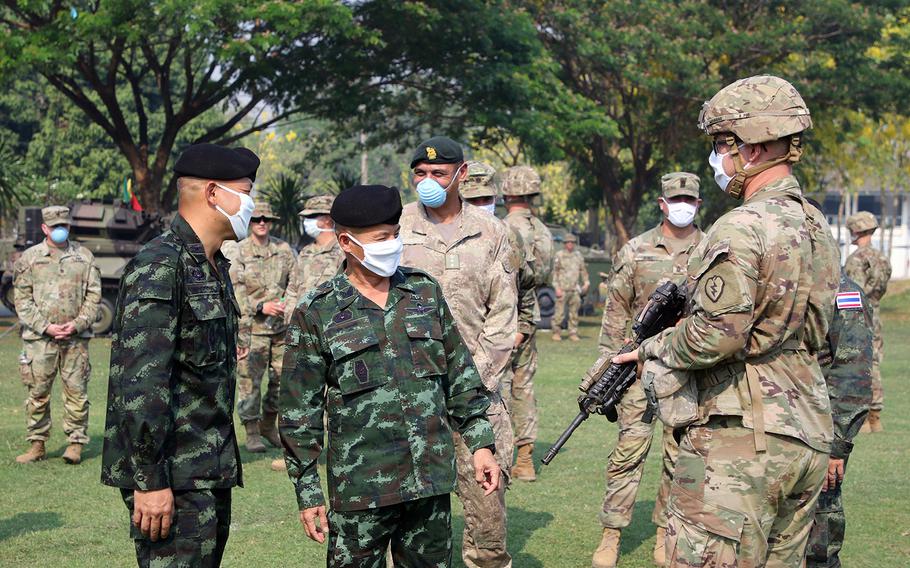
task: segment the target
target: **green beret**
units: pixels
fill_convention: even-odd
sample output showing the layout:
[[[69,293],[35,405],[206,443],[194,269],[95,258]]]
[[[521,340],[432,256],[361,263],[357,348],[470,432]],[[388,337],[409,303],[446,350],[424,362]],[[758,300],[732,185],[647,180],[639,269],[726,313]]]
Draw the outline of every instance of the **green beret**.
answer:
[[[410,166],[413,169],[418,163],[439,164],[449,164],[460,163],[464,161],[464,155],[461,145],[449,138],[444,136],[435,136],[421,143],[414,152]]]

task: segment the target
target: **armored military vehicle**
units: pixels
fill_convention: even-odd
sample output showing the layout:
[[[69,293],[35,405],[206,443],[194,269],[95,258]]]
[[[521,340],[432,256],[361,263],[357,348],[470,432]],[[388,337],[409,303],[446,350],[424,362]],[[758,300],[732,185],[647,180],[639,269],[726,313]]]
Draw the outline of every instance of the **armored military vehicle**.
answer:
[[[120,279],[126,265],[142,246],[162,231],[162,224],[159,216],[133,210],[117,202],[79,201],[69,205],[71,212],[70,238],[80,243],[93,253],[102,277],[102,298],[98,318],[92,328],[95,334],[106,334],[113,324],[114,310]],[[41,207],[23,207],[19,209],[18,224],[18,236],[12,240],[0,241],[0,299],[6,307],[13,311],[12,265],[20,253],[45,238],[41,228]]]

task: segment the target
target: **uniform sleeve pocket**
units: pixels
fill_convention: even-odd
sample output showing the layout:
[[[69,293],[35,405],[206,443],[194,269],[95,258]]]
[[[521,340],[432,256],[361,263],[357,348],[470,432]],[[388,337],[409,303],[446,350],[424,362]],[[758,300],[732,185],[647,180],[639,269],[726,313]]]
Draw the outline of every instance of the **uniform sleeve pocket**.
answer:
[[[411,353],[415,377],[424,377],[442,375],[447,374],[447,367],[446,356],[443,342],[441,325],[439,321],[431,318],[423,318],[405,321],[406,332],[410,340]]]

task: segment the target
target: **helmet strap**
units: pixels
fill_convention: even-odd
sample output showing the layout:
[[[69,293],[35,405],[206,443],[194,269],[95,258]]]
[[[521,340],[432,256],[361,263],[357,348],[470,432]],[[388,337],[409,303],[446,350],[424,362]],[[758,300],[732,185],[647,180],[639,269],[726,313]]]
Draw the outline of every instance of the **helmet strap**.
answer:
[[[730,181],[726,190],[729,195],[735,199],[741,199],[742,197],[746,180],[781,163],[798,163],[802,154],[799,135],[790,136],[789,152],[785,155],[761,164],[746,171],[744,162],[734,137],[728,136],[726,142],[729,148],[735,171],[735,175]]]

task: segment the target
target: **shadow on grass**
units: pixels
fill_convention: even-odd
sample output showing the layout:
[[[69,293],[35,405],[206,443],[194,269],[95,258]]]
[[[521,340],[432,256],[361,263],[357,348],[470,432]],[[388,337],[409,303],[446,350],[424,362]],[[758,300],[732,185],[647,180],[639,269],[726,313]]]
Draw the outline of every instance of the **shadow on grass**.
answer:
[[[31,533],[56,529],[62,527],[63,523],[59,513],[55,512],[22,512],[16,514],[11,517],[0,520],[0,542],[22,535]]]
[[[655,502],[653,499],[647,500],[642,500],[640,494],[634,506],[632,519],[630,525],[622,530],[622,535],[620,547],[620,555],[628,554],[637,549],[650,539],[655,536],[656,526],[651,521],[652,514]]]

